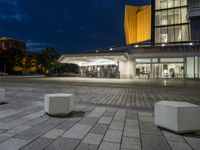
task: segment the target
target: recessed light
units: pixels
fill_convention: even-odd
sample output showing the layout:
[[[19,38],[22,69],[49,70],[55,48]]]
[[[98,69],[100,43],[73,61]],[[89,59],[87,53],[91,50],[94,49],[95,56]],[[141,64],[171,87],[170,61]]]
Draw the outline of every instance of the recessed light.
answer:
[[[194,43],[189,43],[190,46],[194,45],[192,44]]]

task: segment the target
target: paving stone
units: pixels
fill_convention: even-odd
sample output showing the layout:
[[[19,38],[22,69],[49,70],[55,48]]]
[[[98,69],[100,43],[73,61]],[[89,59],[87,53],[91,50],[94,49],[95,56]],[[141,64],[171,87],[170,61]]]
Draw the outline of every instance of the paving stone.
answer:
[[[58,125],[65,121],[67,119],[63,118],[58,118],[50,117],[45,123],[47,124]]]
[[[80,142],[81,141],[77,139],[65,138],[58,138],[58,139],[47,147],[46,146],[45,150],[71,150],[75,149],[75,148]]]
[[[162,133],[160,129],[152,123],[150,122],[140,122],[140,132],[146,134],[151,134],[162,135]]]
[[[15,135],[16,134],[8,133],[1,133],[0,136],[0,142],[6,141],[8,139]]]
[[[141,150],[141,145],[140,140],[141,139],[137,138],[123,137],[122,142],[121,148],[122,147],[123,148],[132,149]]]
[[[0,120],[3,122],[9,122],[20,118],[24,116],[28,115],[37,111],[40,111],[42,109],[39,107],[35,107],[37,108],[34,108],[30,110],[22,112],[20,110],[20,113],[15,114],[2,119]]]
[[[4,130],[0,129],[0,134],[6,131],[7,130]]]
[[[112,119],[111,117],[101,117],[99,121],[98,122],[98,123],[103,124],[110,124],[110,123]]]
[[[16,114],[21,112],[22,111],[11,109],[4,109],[6,110],[1,110],[0,113],[0,119],[3,118]]]
[[[185,142],[182,136],[179,135],[171,132],[166,131],[162,131],[164,135],[167,140],[167,141],[178,142]]]
[[[143,150],[170,150],[170,148],[168,144],[167,143],[167,142],[163,136],[151,134],[141,134],[142,144],[142,146]]]
[[[138,119],[138,115],[137,112],[133,111],[127,111],[127,113],[126,118],[129,119]]]
[[[187,143],[175,142],[169,141],[169,144],[172,150],[192,150],[192,149]]]
[[[98,149],[98,145],[87,144],[81,143],[81,145],[80,143],[76,149],[77,150],[97,150]]]
[[[71,121],[73,120],[67,120],[61,123],[61,124],[56,127],[56,129],[66,130],[70,129],[73,125],[77,123],[77,121],[80,121],[78,120],[74,121],[76,120]]]
[[[90,133],[83,139],[82,143],[89,144],[99,145],[103,137],[103,134],[98,134]]]
[[[55,140],[47,138],[41,137],[31,143],[25,146],[21,149],[19,150],[42,150],[54,141]]]
[[[122,131],[114,130],[108,130],[106,133],[104,138],[103,141],[113,142],[120,143],[121,141],[122,135]]]
[[[113,121],[118,122],[116,121],[120,122],[124,122],[126,115],[126,113],[120,113],[120,111],[117,111],[113,119]],[[122,112],[123,112],[123,111],[122,110]]]
[[[152,113],[146,112],[138,112],[139,117],[143,116],[147,116],[152,117],[153,116]]]
[[[55,125],[51,124],[46,124],[48,123],[44,122],[27,130],[17,135],[16,137],[22,139],[33,140],[39,137],[44,134],[51,129],[55,127]]]
[[[33,120],[31,119],[35,119],[39,117],[44,115],[44,110],[41,111],[37,112],[35,112],[35,113],[24,116],[23,118]]]
[[[105,107],[97,107],[91,112],[104,113],[107,109]]]
[[[102,115],[102,113],[96,112],[92,112],[90,113],[85,117],[89,117],[100,118]]]
[[[129,129],[131,128],[125,128],[124,131],[123,136],[130,137],[134,137],[139,138],[140,136],[139,128],[135,128]]]
[[[42,116],[38,118],[30,121],[24,124],[24,125],[29,126],[35,126],[47,120],[49,118],[45,116]]]
[[[153,116],[139,116],[139,120],[145,122],[152,122],[153,124],[154,120]]]
[[[115,111],[111,111],[107,110],[103,115],[103,117],[111,117],[112,118],[115,114],[116,109]]]
[[[90,131],[91,133],[100,134],[105,134],[107,130],[109,125],[105,124],[96,124]]]
[[[8,130],[12,128],[16,127],[29,121],[29,120],[21,118],[19,118],[19,119],[8,122],[0,122],[0,129],[7,129]]]
[[[120,144],[116,143],[106,142],[102,142],[100,145],[99,149],[97,150],[119,150],[120,148]]]
[[[30,127],[25,125],[22,125],[18,126],[12,129],[7,131],[9,133],[18,134],[26,130],[32,128]]]
[[[87,117],[82,119],[78,122],[80,124],[93,125],[97,122],[98,118]]]
[[[65,132],[63,136],[62,134],[62,137],[66,137],[71,138],[80,139],[84,138],[84,137],[89,131],[92,127],[92,126],[81,124],[75,124],[73,127],[66,132]]]
[[[192,137],[186,136],[188,137],[184,137],[185,139],[191,146],[194,150],[200,150],[200,137]]]
[[[139,125],[138,120],[128,119],[126,119],[125,126],[125,128],[132,128],[139,127]]]
[[[123,122],[113,122],[115,121],[111,122],[109,129],[114,130],[123,130],[124,124]]]
[[[29,140],[25,140],[14,138],[10,138],[10,139],[1,143],[0,144],[0,149],[3,150],[17,150],[21,148],[30,142]]]
[[[53,129],[47,132],[47,133],[42,136],[43,137],[47,138],[56,139],[60,136],[66,131],[64,130],[57,129]]]

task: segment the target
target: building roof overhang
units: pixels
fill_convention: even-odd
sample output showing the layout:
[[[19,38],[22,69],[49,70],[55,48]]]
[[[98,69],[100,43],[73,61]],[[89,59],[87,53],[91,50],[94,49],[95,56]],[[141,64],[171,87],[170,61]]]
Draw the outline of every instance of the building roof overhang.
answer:
[[[87,54],[70,54],[62,55],[58,60],[58,62],[65,64],[64,63],[72,64],[76,64],[80,66],[87,66],[104,65],[112,65],[116,64],[120,61],[124,61],[128,60],[128,53],[97,53],[89,54],[85,53]]]

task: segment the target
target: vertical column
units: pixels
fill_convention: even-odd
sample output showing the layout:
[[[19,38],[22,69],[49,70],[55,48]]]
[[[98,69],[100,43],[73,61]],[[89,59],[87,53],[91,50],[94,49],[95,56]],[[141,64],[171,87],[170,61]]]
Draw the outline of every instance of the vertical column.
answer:
[[[120,79],[133,79],[135,76],[135,62],[134,64],[133,60],[128,60],[126,61],[121,61],[120,60],[119,65]]]

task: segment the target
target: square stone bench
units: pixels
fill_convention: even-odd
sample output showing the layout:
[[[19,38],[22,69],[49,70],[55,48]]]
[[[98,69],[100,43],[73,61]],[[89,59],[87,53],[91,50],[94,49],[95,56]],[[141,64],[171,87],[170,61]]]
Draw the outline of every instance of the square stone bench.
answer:
[[[0,104],[4,102],[5,96],[5,89],[0,89]]]
[[[196,131],[200,130],[200,106],[185,102],[165,101],[161,101],[156,103],[155,104],[155,119],[154,121],[155,125],[171,130],[178,133],[183,133]]]
[[[56,93],[54,94],[47,94],[46,93],[44,102],[45,112],[48,114],[52,116],[66,115],[70,113],[72,111],[74,103],[73,102],[72,98],[73,94]]]

